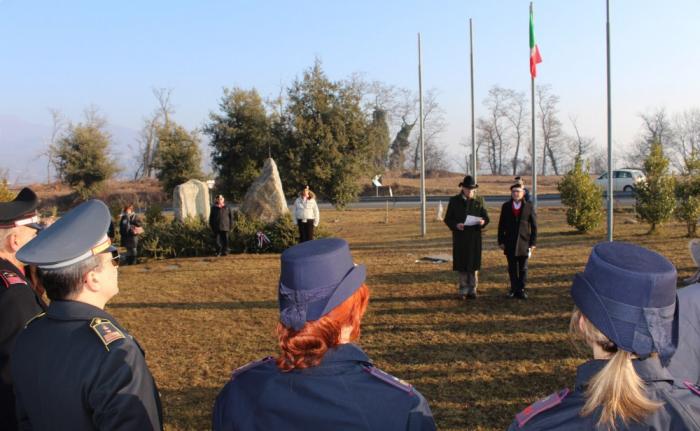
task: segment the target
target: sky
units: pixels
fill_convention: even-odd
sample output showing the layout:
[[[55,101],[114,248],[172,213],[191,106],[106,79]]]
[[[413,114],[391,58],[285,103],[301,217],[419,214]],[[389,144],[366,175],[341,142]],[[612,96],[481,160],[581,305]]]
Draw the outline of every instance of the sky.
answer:
[[[107,117],[126,170],[130,170],[128,155],[143,121],[156,107],[152,88],[171,88],[176,120],[189,129],[201,127],[217,108],[225,87],[256,88],[264,97],[275,97],[319,57],[329,78],[338,81],[358,72],[366,78],[418,91],[417,33],[422,33],[423,89],[435,88],[448,125],[441,138],[450,155],[461,160],[466,149],[458,144],[470,137],[468,21],[473,20],[474,36],[476,116],[484,115],[483,99],[494,84],[529,94],[528,0],[404,1],[191,1],[97,2],[93,0],[0,0],[0,151],[15,153],[16,163],[4,156],[0,164],[13,178],[29,180],[37,169],[37,156],[48,137],[51,123],[50,108],[59,110],[73,122],[81,121],[83,109],[93,104]],[[700,0],[611,0],[612,134],[618,153],[635,141],[641,125],[639,114],[663,107],[672,115],[700,105],[700,49]],[[576,117],[581,133],[594,139],[598,148],[606,148],[605,1],[541,0],[535,2],[535,34],[544,61],[538,67],[537,84],[549,84],[560,98],[559,113],[566,130],[572,133],[568,117]]]

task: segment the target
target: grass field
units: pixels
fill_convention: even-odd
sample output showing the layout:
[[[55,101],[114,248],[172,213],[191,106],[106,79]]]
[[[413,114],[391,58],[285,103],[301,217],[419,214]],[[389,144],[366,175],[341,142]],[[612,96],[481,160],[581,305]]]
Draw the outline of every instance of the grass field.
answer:
[[[324,211],[322,223],[326,230],[349,241],[355,260],[368,266],[368,282],[372,295],[360,342],[377,366],[414,384],[427,398],[441,430],[502,430],[511,422],[513,415],[536,399],[573,383],[575,367],[585,358],[568,342],[567,327],[572,304],[568,292],[573,274],[582,270],[591,246],[605,237],[604,229],[585,235],[574,234],[565,223],[562,208],[544,208],[539,215],[540,233],[537,250],[530,262],[528,301],[508,300],[506,260],[494,242],[499,209],[490,207],[492,226],[486,233],[478,300],[466,302],[454,301],[456,275],[449,264],[414,263],[417,258],[433,253],[451,253],[451,240],[447,228],[439,221],[430,221],[426,239],[419,236],[419,212],[414,209],[392,209],[386,224],[384,210]],[[276,352],[274,329],[278,317],[276,284],[279,274],[279,255],[235,255],[222,258],[197,258],[152,262],[120,269],[120,294],[106,307],[136,336],[147,352],[146,358],[162,393],[166,430],[208,430],[213,400],[235,367]],[[678,268],[680,279],[688,276],[695,270],[688,253],[684,227],[677,223],[662,227],[658,236],[646,236],[647,226],[630,223],[631,213],[617,214],[616,239],[640,243],[669,257]]]

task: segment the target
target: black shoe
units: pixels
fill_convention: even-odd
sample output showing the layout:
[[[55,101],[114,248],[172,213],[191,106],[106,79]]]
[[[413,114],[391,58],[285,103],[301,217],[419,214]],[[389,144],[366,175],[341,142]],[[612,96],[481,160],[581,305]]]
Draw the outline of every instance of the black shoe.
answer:
[[[508,292],[507,295],[508,298],[511,299],[515,298],[515,294],[512,290]]]
[[[528,299],[528,296],[526,292],[524,291],[519,291],[515,293],[515,297],[518,299],[522,299],[524,300]]]
[[[469,292],[468,294],[467,292],[466,298],[471,299],[476,299],[477,297],[477,296],[476,292]]]

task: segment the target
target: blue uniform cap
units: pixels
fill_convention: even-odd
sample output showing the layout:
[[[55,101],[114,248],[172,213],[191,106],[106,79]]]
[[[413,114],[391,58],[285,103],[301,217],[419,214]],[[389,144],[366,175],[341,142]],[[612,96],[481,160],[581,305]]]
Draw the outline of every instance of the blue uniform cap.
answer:
[[[672,263],[662,255],[636,245],[619,242],[607,242],[594,245],[584,272],[576,275],[570,292],[575,303],[582,312],[597,328],[620,348],[644,358],[657,351],[663,363],[667,363],[675,351],[678,344],[678,305],[676,291],[677,272]]]
[[[281,256],[281,273],[279,287],[280,320],[287,327],[297,330],[302,329],[306,322],[316,320],[327,314],[351,296],[364,282],[366,275],[366,266],[354,265],[347,241],[337,238],[327,238],[306,242],[296,245],[284,251]]]
[[[38,235],[19,250],[16,255],[17,259],[24,263],[48,269],[65,267],[81,261],[100,253],[115,250],[106,234],[111,218],[108,208],[101,200],[90,200],[71,210],[50,226],[42,231]]]
[[[9,202],[4,202],[0,203],[0,228],[8,229],[21,226],[25,226],[40,230],[44,227],[39,224],[39,217],[37,211],[39,201],[37,195],[31,189],[24,187],[18,194],[15,199]]]

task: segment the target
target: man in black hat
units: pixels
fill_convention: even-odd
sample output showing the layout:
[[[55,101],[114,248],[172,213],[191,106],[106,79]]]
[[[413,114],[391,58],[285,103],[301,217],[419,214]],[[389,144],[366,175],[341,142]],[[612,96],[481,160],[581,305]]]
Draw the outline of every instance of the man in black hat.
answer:
[[[21,429],[92,430],[98,429],[149,430],[162,430],[162,416],[159,396],[152,376],[145,362],[143,350],[132,336],[109,314],[104,311],[105,304],[118,293],[118,275],[119,255],[107,235],[110,215],[105,203],[92,199],[70,211],[20,250],[16,257],[22,262],[36,266],[38,277],[51,301],[47,311],[35,317],[17,337],[11,367],[15,388],[17,418]]]
[[[532,203],[524,201],[524,188],[522,183],[517,182],[511,186],[511,199],[502,205],[499,221],[498,232],[498,244],[507,257],[510,282],[509,298],[528,299],[525,289],[528,267],[528,258],[536,246],[537,232],[536,214]]]
[[[35,193],[28,188],[23,188],[13,201],[0,203],[0,430],[17,430],[14,407],[15,403],[10,372],[10,356],[17,336],[31,318],[46,309],[46,304],[32,287],[24,266],[16,257],[17,251],[33,238],[40,228],[37,212],[38,199]]]
[[[482,249],[482,231],[490,221],[483,199],[476,199],[476,190],[478,186],[471,175],[467,175],[459,185],[461,189],[460,193],[450,198],[444,221],[452,232],[453,248],[453,270],[459,273],[458,295],[460,299],[476,298],[477,278],[477,272],[480,268]]]

